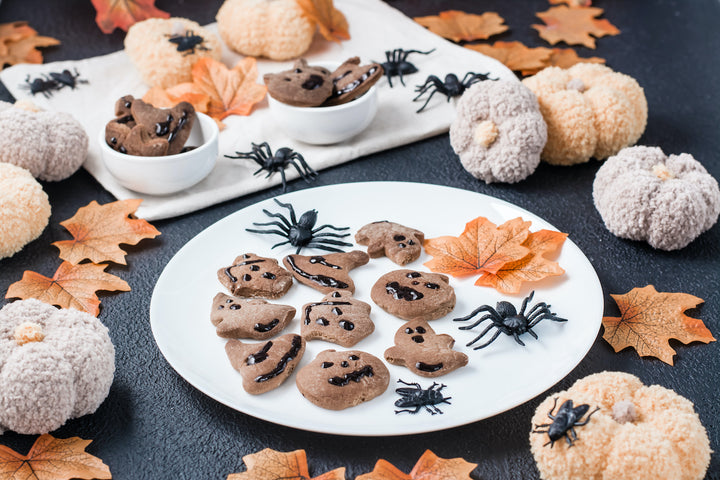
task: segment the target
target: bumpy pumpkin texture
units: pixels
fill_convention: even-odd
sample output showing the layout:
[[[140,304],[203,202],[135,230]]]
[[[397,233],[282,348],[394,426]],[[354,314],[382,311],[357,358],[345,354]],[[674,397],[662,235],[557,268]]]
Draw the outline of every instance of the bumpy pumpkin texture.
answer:
[[[599,64],[580,63],[569,68],[549,67],[523,80],[524,84],[537,95],[541,111],[548,128],[548,139],[541,158],[548,163],[559,165],[571,165],[586,162],[591,158],[604,159],[637,142],[644,131],[647,120],[647,103],[644,92],[635,79]]]
[[[720,189],[717,182],[697,160],[687,153],[666,156],[659,147],[637,146],[625,149],[606,161],[597,172],[593,185],[593,200],[608,229],[614,234],[622,238],[646,241],[654,248],[665,250],[676,250],[684,247],[715,224],[720,213]]]
[[[0,311],[0,432],[6,429],[25,434],[43,434],[57,429],[69,419],[93,413],[107,396],[113,379],[114,371],[114,348],[109,338],[107,328],[91,315],[72,309],[59,309],[35,299],[28,299],[5,305]]]
[[[587,424],[575,428],[578,438],[570,449],[563,438],[552,447],[543,445],[548,441],[548,434],[530,433],[530,445],[542,478],[546,480],[596,480],[601,479],[626,480],[649,479],[678,480],[703,480],[710,461],[710,448],[708,436],[691,402],[673,391],[657,385],[646,386],[635,376],[620,372],[603,372],[580,379],[568,390],[551,395],[539,405],[532,419],[533,426],[553,421],[547,417],[556,397],[559,405],[571,398],[575,405],[588,404],[593,409],[600,407]]]

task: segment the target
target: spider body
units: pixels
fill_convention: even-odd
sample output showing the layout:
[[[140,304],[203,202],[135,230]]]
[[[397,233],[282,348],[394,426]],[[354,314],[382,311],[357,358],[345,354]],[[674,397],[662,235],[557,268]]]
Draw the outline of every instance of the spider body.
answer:
[[[518,336],[528,333],[537,340],[537,334],[531,329],[541,321],[546,319],[558,322],[564,322],[568,320],[558,317],[550,311],[550,306],[543,302],[538,303],[525,312],[528,303],[533,297],[534,291],[524,299],[519,313],[511,303],[504,301],[497,302],[496,309],[488,305],[481,306],[465,317],[454,319],[456,321],[467,321],[479,313],[484,312],[489,312],[471,325],[459,327],[463,330],[470,330],[486,320],[491,320],[491,324],[486,327],[477,337],[467,344],[467,347],[475,343],[485,336],[493,328],[497,329],[494,334],[485,344],[474,347],[475,350],[484,348],[496,340],[501,333],[512,336],[519,345],[526,346]]]
[[[38,77],[30,81],[30,74],[26,78],[25,83],[20,86],[22,88],[29,91],[33,96],[41,92],[46,98],[50,98],[52,95],[52,91],[59,89],[57,82],[46,75],[44,77]]]
[[[337,231],[349,230],[349,227],[337,227],[326,224],[314,229],[317,219],[317,211],[313,209],[302,214],[298,220],[292,205],[283,203],[274,198],[277,205],[289,209],[290,219],[279,213],[272,213],[265,209],[262,211],[268,216],[280,220],[263,223],[252,223],[257,226],[272,226],[278,228],[269,230],[245,229],[249,232],[263,234],[276,234],[288,240],[273,245],[272,248],[288,244],[298,248],[295,254],[299,254],[303,247],[310,247],[333,252],[343,252],[335,245],[351,247],[352,244],[336,239],[347,237],[349,233],[340,234],[331,232],[318,233],[327,228]]]
[[[433,415],[439,413],[443,413],[436,405],[443,403],[450,404],[449,400],[453,397],[445,397],[441,392],[447,385],[434,382],[428,389],[424,389],[417,383],[408,383],[399,379],[398,382],[413,388],[408,388],[402,387],[395,390],[402,397],[395,402],[394,406],[404,408],[401,410],[396,410],[395,413],[408,412],[412,414],[418,413],[423,407]]]
[[[283,190],[284,193],[287,187],[285,173],[285,168],[290,165],[296,169],[301,177],[308,183],[319,174],[309,166],[302,155],[289,148],[285,147],[276,150],[274,154],[266,141],[261,144],[252,143],[252,152],[236,152],[236,156],[224,155],[228,158],[239,159],[251,159],[261,167],[253,173],[257,176],[262,170],[267,172],[266,179],[278,171],[281,175]]]
[[[205,42],[203,36],[195,35],[193,31],[189,30],[183,35],[177,35],[169,36],[169,41],[177,46],[177,52],[186,52],[182,55],[187,55],[194,54],[196,49],[205,51],[210,50],[202,44]]]
[[[384,70],[385,76],[387,77],[389,85],[392,89],[392,76],[398,76],[402,85],[405,86],[403,76],[415,73],[419,70],[413,64],[407,61],[408,55],[415,53],[426,55],[432,53],[435,49],[425,52],[417,50],[406,50],[400,48],[390,51],[385,51],[386,58],[386,62],[381,64]]]
[[[584,421],[580,421],[590,408],[589,404],[584,404],[574,407],[573,400],[568,399],[561,405],[556,414],[552,413],[557,404],[558,399],[556,396],[553,406],[550,410],[547,415],[553,421],[551,423],[536,425],[532,433],[548,433],[549,441],[542,446],[550,445],[552,449],[554,442],[559,440],[564,437],[568,443],[568,447],[572,447],[577,439],[577,435],[573,427],[586,425],[589,421],[591,416],[601,408],[598,407],[588,415]]]
[[[416,86],[415,91],[419,93],[412,101],[418,101],[423,95],[429,91],[430,93],[422,107],[415,113],[421,112],[427,105],[434,94],[439,92],[447,97],[447,101],[454,97],[462,95],[467,88],[478,82],[490,79],[488,74],[482,74],[471,72],[467,72],[461,81],[456,75],[451,73],[445,76],[444,81],[434,75],[430,75],[426,80],[424,84]]]
[[[83,79],[79,79],[80,75],[76,68],[73,73],[66,69],[60,73],[52,72],[48,75],[55,81],[56,85],[56,90],[67,86],[74,90],[78,83],[79,84],[86,84],[89,82]]]

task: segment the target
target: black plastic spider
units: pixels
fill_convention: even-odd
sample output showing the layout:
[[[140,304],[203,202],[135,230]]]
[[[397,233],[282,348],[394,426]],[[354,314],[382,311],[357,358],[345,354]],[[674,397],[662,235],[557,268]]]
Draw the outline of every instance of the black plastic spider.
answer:
[[[59,88],[57,81],[51,78],[46,75],[30,80],[30,74],[25,78],[25,83],[20,85],[20,88],[29,91],[33,96],[41,92],[46,98],[50,98],[52,96],[52,92],[58,90]]]
[[[256,162],[260,167],[254,174],[255,176],[264,170],[268,172],[265,178],[269,177],[276,172],[280,172],[282,180],[283,193],[286,191],[286,184],[285,169],[288,165],[292,165],[298,172],[301,177],[308,183],[316,178],[319,174],[309,166],[302,155],[289,148],[285,147],[279,149],[273,154],[267,142],[260,144],[252,143],[252,151],[243,153],[241,152],[236,152],[236,156],[225,155],[225,157],[235,159],[250,159]]]
[[[577,439],[577,435],[573,427],[586,425],[589,421],[591,416],[601,408],[598,407],[588,415],[584,421],[579,421],[591,407],[587,404],[582,404],[573,408],[573,400],[569,399],[562,404],[555,415],[551,414],[557,405],[558,398],[556,396],[553,406],[550,410],[547,415],[554,422],[546,424],[535,425],[535,429],[531,433],[548,433],[549,441],[542,446],[550,445],[552,449],[554,442],[559,440],[564,437],[571,448]],[[545,430],[540,430],[540,428],[548,428]]]
[[[431,92],[422,107],[416,113],[421,112],[426,106],[434,94],[438,92],[445,94],[449,103],[450,98],[460,96],[468,88],[472,85],[481,81],[488,80],[496,80],[490,78],[488,74],[482,74],[471,72],[467,72],[461,82],[455,74],[450,74],[446,75],[445,80],[441,81],[437,76],[431,75],[427,78],[424,84],[416,86],[415,91],[420,93],[412,100],[416,101],[428,91]]]
[[[170,38],[167,40],[178,46],[176,49],[179,52],[184,52],[183,56],[194,54],[196,49],[206,51],[210,50],[202,44],[205,42],[204,37],[194,34],[193,30],[187,30],[184,35],[166,35]]]
[[[407,383],[399,378],[398,382],[413,388],[400,387],[395,390],[402,397],[395,402],[395,407],[410,407],[395,411],[396,414],[407,412],[413,414],[418,413],[422,407],[432,415],[444,413],[436,406],[441,403],[452,404],[448,401],[453,397],[445,397],[441,392],[447,385],[434,382],[428,389],[423,389],[419,383]]]
[[[245,229],[249,232],[263,234],[275,234],[288,239],[286,241],[275,244],[272,248],[287,244],[298,247],[296,253],[298,255],[303,247],[310,247],[333,252],[343,252],[334,245],[351,247],[353,244],[326,237],[342,238],[347,237],[350,233],[341,234],[337,233],[317,233],[324,229],[328,228],[338,231],[348,230],[350,227],[337,227],[327,224],[314,228],[317,218],[317,211],[313,209],[302,214],[299,220],[297,220],[293,206],[273,199],[278,205],[288,209],[290,214],[290,221],[280,213],[272,213],[265,209],[262,211],[267,215],[281,220],[264,223],[252,223],[257,226],[275,226],[279,229],[265,230]]]
[[[67,86],[74,90],[78,84],[89,84],[88,80],[80,79],[80,73],[74,68],[74,74],[67,69],[64,69],[61,73],[53,72],[49,74],[52,79],[56,82],[56,89],[60,89]]]
[[[403,75],[409,75],[417,72],[419,70],[413,64],[407,61],[408,56],[413,53],[427,55],[435,51],[435,49],[425,52],[417,50],[405,50],[400,48],[389,51],[385,51],[386,58],[386,62],[381,64],[384,70],[385,75],[391,88],[393,87],[392,80],[392,76],[398,76],[402,85],[405,86]]]
[[[471,325],[458,327],[462,330],[468,330],[477,326],[482,322],[489,319],[493,322],[477,337],[467,344],[467,347],[475,343],[488,333],[494,326],[497,330],[490,340],[479,346],[474,347],[475,350],[484,348],[497,339],[501,332],[513,337],[518,344],[525,346],[518,336],[529,332],[535,339],[539,339],[532,328],[544,319],[565,323],[567,319],[558,317],[550,311],[550,306],[543,302],[537,303],[525,315],[525,310],[529,301],[533,298],[534,291],[524,299],[519,314],[511,303],[504,301],[498,302],[495,309],[488,305],[481,306],[465,317],[454,319],[456,321],[465,321],[470,319],[481,312],[489,312],[484,316]]]

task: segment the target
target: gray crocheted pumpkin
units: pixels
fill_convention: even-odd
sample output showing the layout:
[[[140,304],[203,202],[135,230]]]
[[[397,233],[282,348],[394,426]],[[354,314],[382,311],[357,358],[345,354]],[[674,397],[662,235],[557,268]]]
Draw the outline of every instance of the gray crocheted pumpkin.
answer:
[[[615,156],[608,159],[597,172],[593,185],[593,200],[608,229],[614,234],[623,238],[646,241],[654,248],[665,250],[676,250],[684,247],[715,224],[720,213],[720,190],[717,182],[698,161],[688,154],[666,156],[659,147],[638,146],[623,149]]]
[[[69,419],[93,413],[107,396],[113,379],[114,371],[114,349],[106,328],[92,315],[72,309],[59,309],[35,299],[29,299],[5,305],[0,311],[0,431],[7,429],[24,434],[43,434],[59,428]]]
[[[475,177],[488,183],[495,182],[514,183],[524,179],[534,172],[540,161],[540,156],[547,139],[547,130],[535,96],[529,89],[518,82],[498,80],[478,82],[466,91],[457,103],[457,116],[450,129],[450,140],[454,151],[458,154],[465,169]]]

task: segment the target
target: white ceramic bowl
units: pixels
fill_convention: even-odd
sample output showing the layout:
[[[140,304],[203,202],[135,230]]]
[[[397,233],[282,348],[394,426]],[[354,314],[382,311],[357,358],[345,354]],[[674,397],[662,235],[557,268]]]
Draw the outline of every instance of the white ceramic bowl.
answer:
[[[215,120],[204,114],[198,113],[185,146],[197,146],[188,152],[165,156],[137,156],[120,153],[109,147],[105,140],[105,128],[101,129],[99,139],[101,155],[105,165],[110,172],[121,185],[137,192],[154,195],[167,195],[187,189],[204,179],[214,167],[218,156],[218,140],[219,130]]]
[[[268,95],[269,106],[274,122],[290,137],[303,143],[322,145],[338,143],[353,137],[367,128],[372,121],[377,111],[378,103],[376,86],[372,86],[364,95],[350,102],[340,105],[324,107],[298,107],[282,103]],[[312,65],[322,66],[332,71],[338,67],[339,63],[312,62]]]

